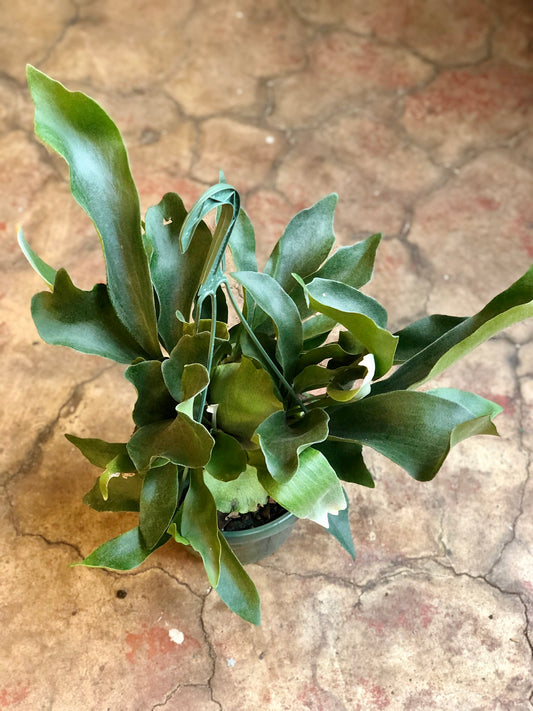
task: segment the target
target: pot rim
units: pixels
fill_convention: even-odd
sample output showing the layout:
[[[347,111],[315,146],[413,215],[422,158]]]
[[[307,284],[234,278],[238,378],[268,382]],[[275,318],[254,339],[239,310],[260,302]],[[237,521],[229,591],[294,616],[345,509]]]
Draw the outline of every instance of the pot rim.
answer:
[[[272,521],[262,525],[247,529],[228,531],[221,530],[221,532],[227,540],[239,539],[243,539],[251,537],[260,538],[264,538],[275,533],[278,528],[284,528],[290,525],[294,525],[299,518],[290,512],[286,512],[286,513]]]

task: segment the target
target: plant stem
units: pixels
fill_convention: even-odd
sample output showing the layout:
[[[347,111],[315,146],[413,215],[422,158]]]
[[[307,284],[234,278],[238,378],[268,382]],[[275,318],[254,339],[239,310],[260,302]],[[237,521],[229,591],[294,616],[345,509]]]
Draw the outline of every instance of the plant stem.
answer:
[[[217,314],[216,294],[211,291],[208,294],[211,304],[211,322],[210,337],[208,349],[208,355],[206,368],[210,377],[213,360],[216,336]],[[207,393],[208,387],[205,387],[201,394],[198,406],[195,405],[195,418],[198,422],[202,422],[204,410],[206,405]],[[197,302],[197,316],[196,320],[197,328],[200,321],[201,308],[205,299],[205,297]]]
[[[280,381],[299,408],[306,414],[308,411],[292,387],[288,382],[260,343],[248,322],[241,311],[232,292],[227,279],[224,279],[224,284],[226,287],[227,293],[240,321],[244,327],[255,346],[269,366],[275,377]]]
[[[239,208],[238,204],[235,206],[226,203],[220,207],[220,216],[215,228],[212,244],[203,269],[200,279],[200,284],[206,284],[211,276],[216,274],[220,266],[235,223],[238,215]]]

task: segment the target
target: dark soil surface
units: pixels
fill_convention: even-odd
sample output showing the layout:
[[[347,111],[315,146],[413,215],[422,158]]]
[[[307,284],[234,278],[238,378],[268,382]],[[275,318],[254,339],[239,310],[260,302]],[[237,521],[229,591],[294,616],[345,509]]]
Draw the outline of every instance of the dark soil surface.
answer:
[[[284,508],[277,503],[272,501],[252,512],[242,514],[235,512],[227,514],[218,512],[218,525],[220,530],[231,531],[243,530],[255,528],[266,524],[278,518],[288,512]]]

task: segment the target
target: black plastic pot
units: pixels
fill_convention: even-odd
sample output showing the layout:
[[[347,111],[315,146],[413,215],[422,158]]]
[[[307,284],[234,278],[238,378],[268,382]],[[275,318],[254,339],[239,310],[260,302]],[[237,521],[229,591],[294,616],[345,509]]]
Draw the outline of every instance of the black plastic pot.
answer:
[[[221,531],[225,538],[239,560],[243,564],[255,563],[275,552],[289,537],[298,518],[288,512],[280,517],[264,525],[250,529],[235,531]]]

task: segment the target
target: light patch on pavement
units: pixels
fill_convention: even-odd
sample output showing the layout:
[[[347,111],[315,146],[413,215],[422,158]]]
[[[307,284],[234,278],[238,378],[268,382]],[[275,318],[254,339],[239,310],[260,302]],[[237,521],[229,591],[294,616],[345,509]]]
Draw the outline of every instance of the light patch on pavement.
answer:
[[[181,645],[184,641],[184,634],[179,630],[174,628],[169,630],[169,636],[172,642],[176,643],[174,644]]]

